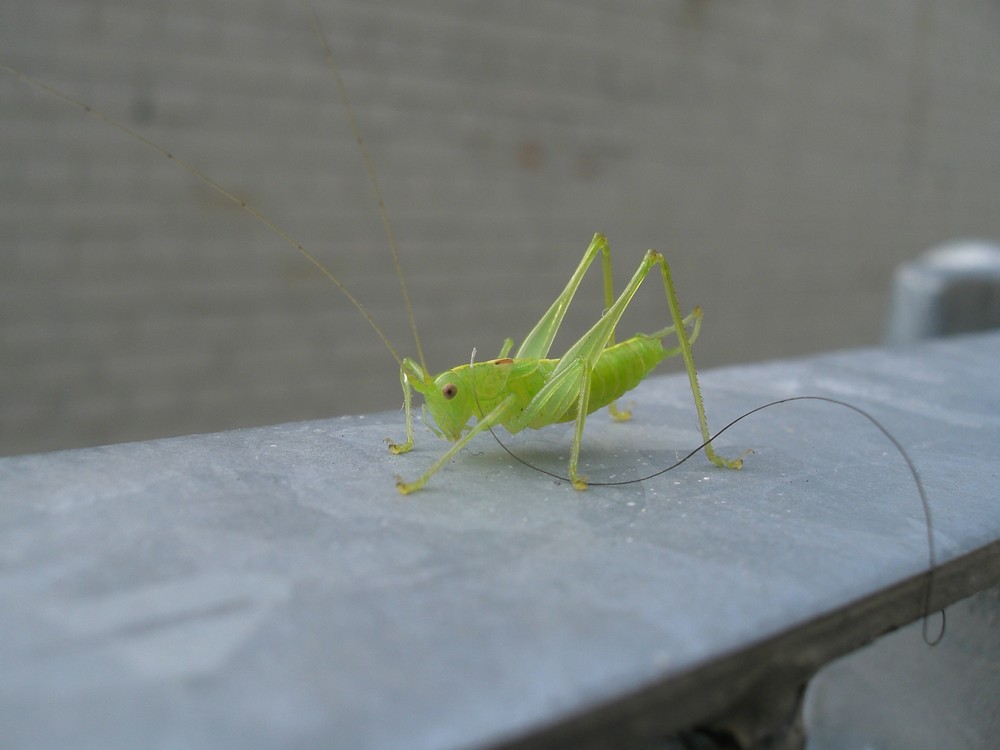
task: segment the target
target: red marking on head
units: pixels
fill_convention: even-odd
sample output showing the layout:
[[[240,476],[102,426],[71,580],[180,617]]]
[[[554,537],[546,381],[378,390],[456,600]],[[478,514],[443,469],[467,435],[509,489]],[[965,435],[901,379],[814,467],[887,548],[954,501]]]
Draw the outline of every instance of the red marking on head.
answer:
[[[515,361],[511,358],[502,358],[491,361],[493,365],[500,365],[511,364]]]

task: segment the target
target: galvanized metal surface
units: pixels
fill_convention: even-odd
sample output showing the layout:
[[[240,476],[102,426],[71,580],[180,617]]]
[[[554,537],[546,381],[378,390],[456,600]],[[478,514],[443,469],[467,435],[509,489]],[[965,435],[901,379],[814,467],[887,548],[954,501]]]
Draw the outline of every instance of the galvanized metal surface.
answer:
[[[719,438],[723,453],[756,450],[739,473],[714,469],[701,456],[655,481],[579,492],[513,463],[487,436],[412,498],[396,495],[392,474],[415,476],[444,446],[423,430],[414,454],[391,458],[380,440],[401,434],[402,414],[338,419],[0,460],[0,715],[5,747],[478,747],[638,740],[706,719],[783,670],[804,669],[920,616],[927,555],[926,530],[917,492],[901,458],[877,431],[854,413],[826,404],[796,403],[759,414]],[[935,607],[989,586],[1000,576],[1000,517],[996,457],[1000,436],[999,335],[987,333],[895,351],[876,349],[706,372],[703,379],[710,419],[716,427],[765,400],[810,392],[845,399],[874,413],[910,451],[930,495],[939,564]],[[588,424],[584,454],[591,479],[622,478],[663,466],[699,442],[684,377],[650,379],[634,392],[635,420],[621,426],[596,415]],[[511,439],[513,449],[540,465],[561,470],[570,432],[555,428]]]

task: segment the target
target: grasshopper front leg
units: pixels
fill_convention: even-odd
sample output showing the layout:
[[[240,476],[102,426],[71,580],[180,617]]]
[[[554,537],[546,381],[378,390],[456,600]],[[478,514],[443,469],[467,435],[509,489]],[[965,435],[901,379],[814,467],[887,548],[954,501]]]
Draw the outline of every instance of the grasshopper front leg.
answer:
[[[427,384],[430,380],[422,366],[410,358],[404,358],[401,362],[400,373],[399,377],[404,396],[405,425],[406,435],[405,443],[396,443],[390,438],[385,439],[391,453],[398,455],[410,451],[414,443],[414,437],[412,413],[412,390],[415,388],[423,393]]]
[[[433,475],[440,469],[472,439],[478,434],[483,431],[503,423],[509,415],[511,408],[516,402],[516,398],[511,394],[490,412],[478,420],[474,427],[467,432],[458,440],[433,464],[417,479],[411,482],[404,482],[401,477],[397,476],[396,487],[399,492],[405,495],[422,488]]]

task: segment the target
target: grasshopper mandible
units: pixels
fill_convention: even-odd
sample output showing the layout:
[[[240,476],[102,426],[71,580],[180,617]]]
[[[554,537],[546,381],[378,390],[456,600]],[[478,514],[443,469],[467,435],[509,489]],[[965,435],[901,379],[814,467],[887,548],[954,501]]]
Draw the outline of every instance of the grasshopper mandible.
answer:
[[[743,460],[720,457],[712,447],[691,347],[698,335],[703,315],[698,307],[683,317],[667,261],[657,252],[648,250],[630,282],[616,299],[612,282],[610,249],[604,235],[596,234],[569,282],[512,356],[513,340],[506,340],[496,360],[455,367],[433,377],[426,365],[395,242],[375,175],[344,87],[314,10],[309,6],[313,24],[323,44],[326,59],[346,111],[368,173],[385,229],[418,357],[403,358],[358,299],[339,278],[285,230],[227,188],[129,126],[52,87],[21,72],[0,64],[0,69],[36,89],[71,104],[170,159],[213,190],[235,203],[291,246],[334,283],[371,326],[399,365],[405,405],[405,440],[399,443],[388,440],[390,450],[397,454],[408,452],[414,445],[412,390],[425,395],[425,421],[435,433],[455,443],[414,482],[397,481],[397,488],[404,494],[419,489],[477,434],[500,424],[512,433],[563,422],[576,422],[568,470],[573,487],[583,490],[588,484],[577,468],[586,415],[607,405],[616,420],[629,419],[629,412],[616,408],[617,399],[634,387],[666,357],[681,355],[688,375],[708,458],[719,467],[738,468]],[[603,271],[604,315],[558,359],[549,358],[551,345],[583,277],[599,254]],[[666,298],[670,325],[649,334],[640,334],[616,344],[615,332],[622,315],[648,274],[659,268]],[[676,336],[676,346],[664,347],[663,338]]]

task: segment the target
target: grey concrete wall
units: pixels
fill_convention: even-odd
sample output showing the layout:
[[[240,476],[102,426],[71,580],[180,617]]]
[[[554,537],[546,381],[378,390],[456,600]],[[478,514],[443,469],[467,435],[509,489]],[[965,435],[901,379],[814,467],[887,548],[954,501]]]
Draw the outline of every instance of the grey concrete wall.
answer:
[[[707,309],[697,355],[704,366],[874,343],[881,335],[891,269],[934,243],[957,236],[1000,237],[1000,12],[992,2],[615,2],[445,3],[428,0],[317,3],[367,139],[396,231],[432,370],[494,353],[504,336],[522,337],[564,283],[594,231],[610,235],[620,284],[648,246],[665,251],[674,268],[683,304]],[[15,453],[388,408],[400,403],[395,363],[354,309],[294,251],[168,161],[51,97],[0,75],[0,453]],[[356,291],[404,354],[413,354],[377,213],[317,41],[298,2],[31,0],[0,8],[1,60],[45,80],[136,127],[246,198],[313,250]],[[624,332],[664,326],[663,294],[653,285],[642,292]],[[563,343],[601,312],[597,284],[586,288]]]

